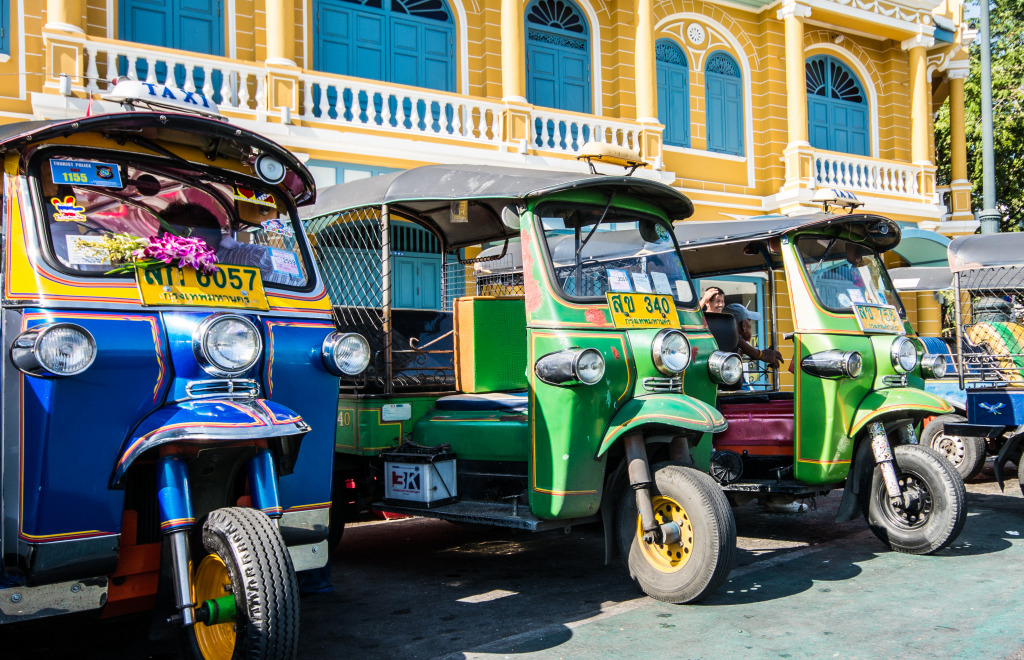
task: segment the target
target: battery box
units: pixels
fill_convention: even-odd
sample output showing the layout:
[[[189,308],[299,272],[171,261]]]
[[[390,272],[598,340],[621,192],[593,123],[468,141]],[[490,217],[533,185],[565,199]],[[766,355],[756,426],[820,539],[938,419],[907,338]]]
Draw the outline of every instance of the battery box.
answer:
[[[384,462],[385,494],[384,503],[397,505],[430,508],[452,503],[458,500],[456,472],[456,455],[445,447],[424,447],[412,445],[403,445],[393,451],[382,453],[381,457]]]

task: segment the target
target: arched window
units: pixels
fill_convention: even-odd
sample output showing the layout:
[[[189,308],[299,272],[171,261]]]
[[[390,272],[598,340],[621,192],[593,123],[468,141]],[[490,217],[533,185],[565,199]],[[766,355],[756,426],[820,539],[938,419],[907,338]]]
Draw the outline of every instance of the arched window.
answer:
[[[688,147],[690,143],[688,70],[687,61],[683,52],[674,42],[668,39],[661,39],[656,42],[656,64],[658,119],[664,125],[663,144]]]
[[[869,112],[866,95],[860,82],[851,69],[832,56],[818,55],[807,59],[805,66],[808,107],[808,130],[810,143],[814,148],[866,156],[870,154],[868,120]]]
[[[576,5],[566,0],[530,0],[525,14],[528,100],[535,105],[563,110],[587,113],[591,112],[591,83],[589,33],[586,20]]]
[[[708,139],[706,148],[710,151],[737,155],[744,155],[744,120],[742,86],[742,78],[740,68],[732,57],[724,53],[716,53],[709,57],[705,66],[705,83]]]
[[[316,42],[314,48],[314,67],[321,71],[444,91],[455,91],[454,20],[445,0],[314,0]]]

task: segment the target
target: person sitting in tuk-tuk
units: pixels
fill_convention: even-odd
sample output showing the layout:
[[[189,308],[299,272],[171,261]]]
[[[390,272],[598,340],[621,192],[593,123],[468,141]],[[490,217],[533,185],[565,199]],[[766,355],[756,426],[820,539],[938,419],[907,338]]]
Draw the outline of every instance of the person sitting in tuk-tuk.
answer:
[[[760,313],[749,310],[740,303],[732,303],[725,306],[724,311],[732,315],[736,320],[740,337],[737,351],[756,361],[761,361],[775,368],[779,368],[783,364],[784,360],[779,352],[771,348],[759,349],[750,344],[753,334],[753,321],[760,321],[762,317]]]
[[[171,233],[181,236],[199,237],[217,253],[217,263],[255,267],[259,268],[264,281],[276,283],[289,283],[291,278],[286,274],[276,272],[273,266],[272,255],[267,247],[251,243],[241,243],[228,234],[224,233],[220,222],[214,213],[201,204],[192,202],[174,202],[160,214],[161,224],[160,235]]]

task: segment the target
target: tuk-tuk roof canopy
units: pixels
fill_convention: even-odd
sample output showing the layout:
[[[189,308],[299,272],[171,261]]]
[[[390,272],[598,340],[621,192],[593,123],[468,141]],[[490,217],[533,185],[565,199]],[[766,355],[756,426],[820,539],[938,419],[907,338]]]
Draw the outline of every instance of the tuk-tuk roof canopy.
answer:
[[[901,292],[939,291],[950,289],[952,285],[952,273],[947,266],[926,266],[924,267],[902,267],[889,270],[890,277],[896,289]]]
[[[313,203],[316,197],[315,183],[309,170],[287,149],[256,133],[223,121],[201,116],[168,112],[134,112],[103,114],[67,120],[29,121],[0,125],[0,153],[53,138],[65,138],[77,133],[96,132],[109,137],[130,141],[137,136],[151,141],[176,143],[209,151],[216,145],[216,154],[231,159],[246,160],[258,153],[265,153],[281,161],[287,172],[284,180],[279,184],[289,191],[298,205]],[[202,166],[210,163],[196,161]]]
[[[990,234],[961,236],[952,240],[947,249],[950,268],[953,272],[959,272],[989,268],[1016,266],[1024,267],[1024,233],[998,233]]]
[[[693,212],[693,205],[684,194],[662,183],[638,177],[596,175],[570,172],[476,165],[429,165],[332,186],[321,191],[317,203],[302,214],[305,219],[336,214],[360,208],[388,204],[390,208],[429,222],[443,235],[447,245],[456,246],[508,237],[518,233],[501,222],[501,210],[509,204],[559,192],[603,187],[614,189],[619,193],[636,196],[661,208],[671,222],[688,218]],[[452,222],[451,201],[469,201],[468,222]]]
[[[879,215],[858,213],[854,214],[838,214],[817,213],[795,216],[768,216],[736,221],[684,222],[675,225],[675,233],[684,255],[686,266],[692,275],[697,276],[730,270],[753,270],[764,266],[763,256],[745,254],[743,248],[749,242],[766,240],[798,230],[824,229],[838,225],[869,226],[864,233],[864,241],[881,254],[899,243],[901,232],[899,225],[894,221]]]

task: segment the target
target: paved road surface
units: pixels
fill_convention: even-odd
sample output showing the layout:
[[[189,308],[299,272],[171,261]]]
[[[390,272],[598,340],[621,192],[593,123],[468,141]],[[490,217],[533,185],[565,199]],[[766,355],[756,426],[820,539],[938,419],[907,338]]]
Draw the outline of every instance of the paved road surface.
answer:
[[[757,658],[1024,658],[1024,622],[1019,612],[1024,600],[1024,502],[1014,479],[1002,495],[990,479],[969,484],[971,514],[964,532],[953,546],[934,556],[914,557],[889,552],[860,521],[831,523],[840,492],[819,500],[817,509],[799,513],[767,514],[753,504],[734,510],[740,535],[738,563],[725,587],[699,606],[670,606],[640,596],[619,565],[604,566],[601,527],[574,528],[570,533],[533,534],[455,526],[439,521],[417,519],[361,524],[349,528],[331,563],[335,593],[303,598],[302,658],[582,658],[586,657]],[[110,623],[79,617],[22,624],[0,631],[4,651],[31,652],[33,658],[175,658],[173,649],[148,642],[144,618]]]

